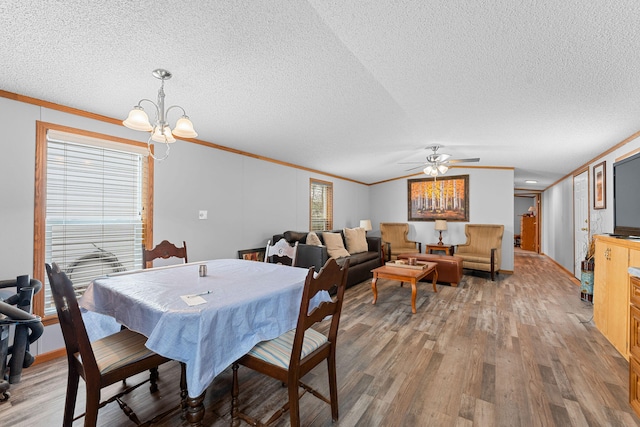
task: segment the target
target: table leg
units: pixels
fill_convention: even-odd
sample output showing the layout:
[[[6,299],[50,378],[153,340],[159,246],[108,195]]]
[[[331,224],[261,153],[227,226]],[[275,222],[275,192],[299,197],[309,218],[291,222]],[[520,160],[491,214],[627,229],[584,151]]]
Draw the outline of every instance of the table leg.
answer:
[[[434,292],[438,293],[437,292],[437,290],[436,285],[438,277],[438,272],[436,268],[433,273],[433,277],[432,282]]]
[[[187,409],[186,412],[186,420],[194,427],[202,427],[202,421],[205,415],[205,411],[203,402],[205,397],[206,391],[204,391],[201,395],[195,398],[189,397],[186,400]]]
[[[373,299],[372,304],[375,305],[377,300],[377,289],[376,285],[377,279],[377,275],[374,274],[374,277],[371,283],[372,290],[373,294]]]
[[[412,281],[411,279],[412,293],[411,303],[412,307],[412,313],[415,314],[416,312],[416,307],[415,302],[416,304],[417,286],[416,281],[414,278]]]

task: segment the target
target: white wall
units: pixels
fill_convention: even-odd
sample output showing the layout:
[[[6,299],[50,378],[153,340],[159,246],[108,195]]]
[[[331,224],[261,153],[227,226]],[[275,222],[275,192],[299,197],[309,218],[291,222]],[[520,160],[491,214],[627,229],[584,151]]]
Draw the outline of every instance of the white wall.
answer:
[[[570,272],[574,271],[574,243],[573,220],[573,177],[568,177],[546,190],[542,196],[542,252],[556,261]],[[622,157],[635,150],[640,149],[640,138],[636,138],[610,153],[596,159],[589,165],[590,219],[590,229],[592,234],[613,233],[613,164],[617,158]],[[597,210],[593,209],[594,194],[593,189],[593,166],[606,160],[606,209]]]
[[[553,259],[569,271],[572,272],[574,268],[573,219],[573,178],[569,177],[561,181],[543,193],[542,198],[542,225],[541,238],[542,242],[541,251]]]
[[[155,163],[154,186],[154,244],[164,239],[176,242],[187,241],[189,261],[222,258],[236,258],[238,250],[264,246],[273,234],[290,230],[309,230],[309,181],[311,177],[332,182],[334,187],[334,228],[358,226],[360,219],[369,218],[369,186],[288,167],[195,144],[178,141],[173,145],[168,159]],[[36,121],[38,120],[146,142],[145,134],[112,124],[19,102],[0,97],[0,124],[4,137],[0,139],[0,270],[0,280],[12,278],[26,273],[33,274],[35,137]],[[63,347],[58,324],[45,327],[45,334],[32,348],[37,355]],[[208,210],[208,220],[198,220],[198,210]]]
[[[514,231],[514,191],[513,186],[514,174],[512,169],[452,168],[446,177],[469,174],[469,223],[484,224],[504,224],[504,230],[502,249],[502,262],[501,269],[507,271],[513,271],[514,267],[513,239]],[[408,222],[407,199],[408,179],[401,179],[371,186],[371,215],[373,234],[379,235],[379,222]],[[437,242],[439,233],[434,230],[434,222],[416,221],[410,223],[409,239],[421,242],[423,244]],[[466,239],[464,232],[465,222],[447,222],[448,230],[443,233],[443,242],[457,244],[464,243]]]

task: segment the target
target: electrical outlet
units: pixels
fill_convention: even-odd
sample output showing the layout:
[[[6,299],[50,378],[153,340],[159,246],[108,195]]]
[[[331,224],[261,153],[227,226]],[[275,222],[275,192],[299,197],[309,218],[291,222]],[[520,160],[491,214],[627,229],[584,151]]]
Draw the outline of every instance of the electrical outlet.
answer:
[[[199,213],[199,219],[202,220],[206,220],[208,217],[208,211],[206,210],[200,210]]]

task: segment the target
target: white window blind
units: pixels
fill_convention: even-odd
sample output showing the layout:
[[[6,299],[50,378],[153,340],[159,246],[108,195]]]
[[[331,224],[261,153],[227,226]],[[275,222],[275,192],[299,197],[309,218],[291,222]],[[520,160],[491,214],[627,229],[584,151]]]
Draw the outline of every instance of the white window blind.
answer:
[[[310,231],[314,231],[331,230],[333,227],[333,190],[332,183],[323,181],[311,180],[310,183]]]
[[[99,276],[115,272],[142,268],[142,244],[143,240],[142,193],[144,156],[134,148],[128,151],[126,145],[103,141],[96,143],[95,139],[49,131],[47,137],[45,263],[56,262],[72,281],[79,296],[83,293],[90,281]],[[56,313],[49,287],[45,287],[45,314]]]

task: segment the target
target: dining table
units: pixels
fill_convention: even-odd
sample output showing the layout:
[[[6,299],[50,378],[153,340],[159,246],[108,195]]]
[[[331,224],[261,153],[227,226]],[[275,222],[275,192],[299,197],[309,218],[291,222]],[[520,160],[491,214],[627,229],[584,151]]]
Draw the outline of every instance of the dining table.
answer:
[[[273,339],[296,327],[304,283],[309,269],[238,259],[218,259],[114,274],[94,279],[79,300],[80,306],[87,310],[112,317],[120,324],[147,337],[146,347],[165,357],[184,363],[186,367],[187,396],[184,404],[187,420],[194,426],[200,426],[204,415],[204,396],[213,379],[260,341]],[[315,305],[331,297],[326,293],[315,296]]]

